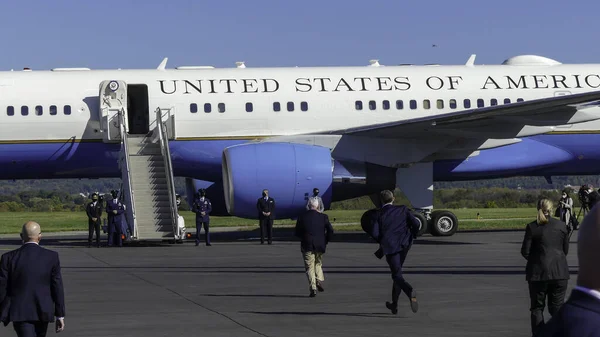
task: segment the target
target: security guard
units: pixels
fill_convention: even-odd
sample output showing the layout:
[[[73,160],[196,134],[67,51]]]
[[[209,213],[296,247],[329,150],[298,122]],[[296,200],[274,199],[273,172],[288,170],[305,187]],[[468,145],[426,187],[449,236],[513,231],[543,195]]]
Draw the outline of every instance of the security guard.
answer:
[[[125,206],[117,199],[118,191],[112,189],[111,193],[112,199],[107,201],[106,210],[108,217],[108,246],[112,246],[116,234],[116,244],[120,247],[122,247],[122,239],[121,235],[124,234],[122,229],[123,225],[123,214],[125,210]]]
[[[88,217],[89,235],[88,240],[88,247],[91,247],[93,235],[95,230],[96,236],[96,245],[99,249],[100,245],[100,227],[103,208],[102,203],[99,199],[99,194],[96,192],[92,194],[92,202],[88,203],[86,208],[86,212]]]
[[[196,213],[196,239],[195,243],[197,247],[200,242],[200,233],[203,225],[205,232],[205,240],[206,246],[211,246],[210,240],[209,227],[210,218],[209,214],[212,210],[212,206],[210,200],[206,196],[206,191],[207,190],[203,189],[198,190],[200,198],[195,198],[192,207],[192,212]]]

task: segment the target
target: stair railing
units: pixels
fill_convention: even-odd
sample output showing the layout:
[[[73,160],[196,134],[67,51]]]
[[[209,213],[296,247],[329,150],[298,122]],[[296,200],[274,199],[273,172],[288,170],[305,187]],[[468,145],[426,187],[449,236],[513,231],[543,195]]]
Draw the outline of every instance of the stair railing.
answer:
[[[121,197],[126,206],[125,215],[126,213],[126,221],[133,226],[133,233],[131,233],[133,239],[138,238],[138,229],[135,212],[134,192],[132,188],[128,142],[128,138],[125,121],[125,110],[121,109],[119,113],[119,124],[121,143],[121,148],[120,152],[119,165],[122,175],[122,190]]]

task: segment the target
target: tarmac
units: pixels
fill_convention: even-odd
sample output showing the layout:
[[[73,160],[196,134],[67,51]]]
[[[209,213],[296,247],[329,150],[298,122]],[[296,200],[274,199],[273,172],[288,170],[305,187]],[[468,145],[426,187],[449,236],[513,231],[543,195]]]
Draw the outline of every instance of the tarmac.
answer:
[[[260,245],[256,231],[217,232],[211,235],[212,246],[194,246],[193,241],[177,244],[133,245],[121,248],[87,248],[86,234],[44,234],[42,245],[60,253],[66,298],[66,330],[58,336],[236,336],[427,336],[530,336],[528,289],[525,279],[525,261],[520,254],[523,231],[458,233],[451,237],[438,238],[427,235],[417,239],[408,256],[404,269],[405,276],[418,293],[419,312],[412,313],[407,296],[402,295],[397,315],[393,315],[384,305],[390,300],[392,280],[385,259],[379,260],[373,254],[378,247],[363,233],[337,232],[324,257],[325,291],[311,299],[298,241],[291,237],[291,230],[276,229],[273,245]],[[574,232],[568,257],[572,273],[567,296],[575,284],[577,267],[576,236]],[[0,253],[17,248],[21,242],[4,235],[0,242]],[[0,336],[15,336],[12,326],[0,326]]]

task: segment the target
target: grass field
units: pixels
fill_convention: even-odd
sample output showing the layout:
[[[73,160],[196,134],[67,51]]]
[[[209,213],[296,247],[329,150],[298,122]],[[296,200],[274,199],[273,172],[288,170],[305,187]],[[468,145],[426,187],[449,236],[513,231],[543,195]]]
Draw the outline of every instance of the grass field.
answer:
[[[525,224],[535,219],[536,211],[532,208],[517,208],[507,209],[493,208],[491,209],[453,209],[459,220],[459,230],[492,229],[507,229],[524,228]],[[87,231],[87,218],[85,213],[65,212],[0,212],[0,234],[18,233],[23,223],[29,220],[34,220],[41,224],[43,232],[76,231]],[[337,230],[360,230],[358,223],[365,210],[352,210],[348,211],[338,210],[326,211]],[[211,220],[211,227],[230,227],[235,226],[254,227],[258,225],[257,221],[232,217],[221,217],[213,216]],[[190,212],[182,212],[185,219],[186,227],[193,228],[195,223],[195,215]],[[289,220],[275,220],[274,226],[294,225],[295,221]],[[356,224],[352,225],[336,226],[336,224]],[[481,215],[477,220],[477,213]]]

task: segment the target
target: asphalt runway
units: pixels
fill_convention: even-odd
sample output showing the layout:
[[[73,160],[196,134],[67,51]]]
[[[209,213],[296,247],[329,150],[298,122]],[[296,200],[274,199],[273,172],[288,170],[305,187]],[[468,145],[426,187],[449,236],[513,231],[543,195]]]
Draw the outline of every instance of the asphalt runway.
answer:
[[[86,239],[69,236],[56,239],[47,234],[43,246],[60,252],[67,304],[66,329],[60,336],[231,336],[417,336],[530,336],[528,291],[524,273],[525,261],[520,254],[523,232],[501,232],[497,233],[459,233],[449,238],[421,237],[413,246],[404,268],[406,278],[418,292],[419,313],[412,313],[406,296],[402,295],[397,316],[384,307],[391,296],[391,279],[385,259],[379,260],[373,254],[377,247],[362,234],[337,234],[336,241],[331,243],[324,258],[325,290],[314,298],[308,298],[309,290],[298,242],[282,238],[271,245],[260,245],[258,241],[214,236],[212,247],[190,243],[172,245],[134,246],[119,248],[86,248]],[[577,267],[576,232],[573,236],[568,259],[572,273],[567,296],[575,284]],[[19,241],[2,239],[0,245],[1,253],[18,247]],[[0,336],[15,335],[12,326],[0,326]]]

